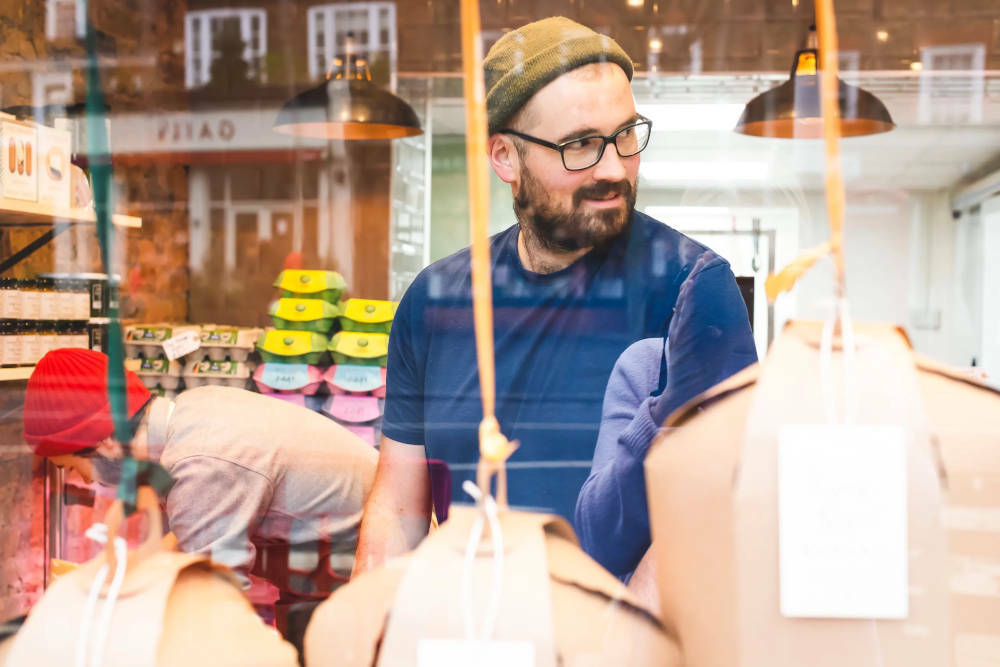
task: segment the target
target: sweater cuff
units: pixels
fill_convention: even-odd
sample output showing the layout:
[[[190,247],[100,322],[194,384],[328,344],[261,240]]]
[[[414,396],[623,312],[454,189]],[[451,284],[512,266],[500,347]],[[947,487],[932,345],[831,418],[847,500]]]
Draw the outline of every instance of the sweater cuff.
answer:
[[[653,439],[659,431],[659,426],[654,422],[649,409],[651,399],[647,399],[641,405],[635,417],[621,434],[619,441],[634,458],[641,462],[645,456]]]

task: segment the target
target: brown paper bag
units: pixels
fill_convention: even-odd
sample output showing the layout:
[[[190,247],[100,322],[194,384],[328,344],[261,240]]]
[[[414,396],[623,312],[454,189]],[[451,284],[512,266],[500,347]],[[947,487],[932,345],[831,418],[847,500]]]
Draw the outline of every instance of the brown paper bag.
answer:
[[[529,641],[534,647],[535,665],[679,665],[677,645],[668,637],[657,620],[638,603],[621,584],[580,550],[570,527],[558,517],[503,511],[504,577],[494,640]],[[466,542],[476,510],[453,506],[448,521],[426,539],[415,552],[358,577],[319,606],[305,634],[306,665],[416,665],[421,639],[464,639],[461,581]],[[474,561],[474,622],[481,628],[483,602],[489,597],[493,562],[488,540],[483,541]]]
[[[298,665],[294,649],[260,621],[229,571],[212,565],[204,555],[157,552],[129,567],[111,617],[111,623],[103,651],[102,667],[155,665],[183,667],[203,664],[240,666],[247,665]],[[6,662],[7,667],[43,667],[75,664],[78,637],[87,597],[98,568],[103,560],[103,555],[62,577],[50,586],[10,644]],[[90,628],[95,631],[107,592],[105,583]]]
[[[812,665],[938,666],[951,664],[947,545],[941,521],[942,493],[940,473],[926,422],[912,355],[903,333],[889,326],[858,326],[857,374],[858,424],[899,424],[905,428],[908,495],[909,613],[905,620],[786,618],[779,611],[777,436],[781,424],[824,423],[826,416],[819,378],[818,324],[793,323],[775,343],[763,368],[751,368],[714,388],[674,414],[667,423],[675,428],[657,439],[645,463],[655,559],[664,624],[677,630],[687,665],[737,667]],[[841,387],[841,351],[834,350],[832,368]]]

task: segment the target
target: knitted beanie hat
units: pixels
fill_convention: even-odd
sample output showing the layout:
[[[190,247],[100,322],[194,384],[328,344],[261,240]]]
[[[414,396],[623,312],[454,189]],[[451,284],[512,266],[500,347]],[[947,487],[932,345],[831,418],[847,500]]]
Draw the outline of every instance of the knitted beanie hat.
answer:
[[[552,17],[533,22],[505,34],[492,46],[484,61],[484,78],[488,119],[488,132],[492,134],[502,129],[509,120],[537,91],[562,74],[588,64],[600,62],[611,62],[620,65],[631,82],[633,74],[633,64],[630,58],[615,41],[565,17]]]
[[[92,350],[64,348],[50,351],[39,362],[31,375],[27,385],[23,416],[24,438],[38,456],[56,456],[74,453],[93,446],[113,434],[113,429],[108,392],[108,357]],[[133,417],[149,400],[150,394],[135,373],[126,370],[125,377],[128,415]]]

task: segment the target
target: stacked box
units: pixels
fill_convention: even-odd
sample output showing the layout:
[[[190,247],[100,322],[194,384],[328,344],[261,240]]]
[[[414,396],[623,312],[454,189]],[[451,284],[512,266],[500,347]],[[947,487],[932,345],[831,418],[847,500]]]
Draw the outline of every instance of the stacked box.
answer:
[[[262,329],[208,324],[182,324],[136,324],[125,329],[126,367],[139,375],[145,385],[159,395],[171,398],[184,389],[207,385],[245,387],[256,364],[251,358]],[[191,331],[197,334],[199,348],[172,360],[168,360],[164,342]]]
[[[285,270],[273,281],[282,296],[268,308],[275,328],[267,331],[257,346],[264,363],[254,371],[253,377],[259,391],[275,398],[320,411],[374,446],[378,441],[384,401],[388,336],[397,306],[395,302],[355,298],[341,300],[348,285],[337,272],[317,270]]]

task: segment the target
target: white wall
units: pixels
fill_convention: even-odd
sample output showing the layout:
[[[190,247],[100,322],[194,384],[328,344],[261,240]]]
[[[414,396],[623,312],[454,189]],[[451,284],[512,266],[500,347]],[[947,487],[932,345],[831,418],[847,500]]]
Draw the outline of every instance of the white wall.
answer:
[[[854,320],[887,322],[903,326],[918,351],[954,365],[968,365],[973,357],[1000,365],[1000,296],[990,300],[981,288],[985,279],[1000,287],[1000,203],[991,215],[992,261],[983,262],[983,226],[978,216],[966,216],[956,222],[952,217],[947,192],[893,190],[873,192],[848,191],[845,227],[845,252],[847,291]],[[737,228],[746,229],[750,216],[760,216],[763,229],[776,228],[776,270],[780,269],[802,249],[820,245],[829,235],[824,193],[787,189],[767,191],[707,190],[702,191],[654,189],[641,186],[638,206],[726,207],[735,214]],[[818,319],[828,317],[832,307],[834,270],[831,261],[822,261],[800,280],[791,293],[781,294],[776,305],[776,328],[779,332],[786,318]],[[983,312],[992,307],[993,337],[996,343],[991,356],[984,357],[979,349],[983,331]],[[684,220],[662,220],[683,230]],[[991,264],[996,275],[984,276],[983,267]],[[793,230],[780,221],[796,220]],[[715,249],[725,256],[724,246]]]
[[[981,331],[981,353],[979,361],[989,380],[996,386],[1000,386],[1000,195],[983,203],[980,213],[983,239],[983,275]]]
[[[974,357],[978,359],[980,350],[982,305],[982,228],[979,214],[966,214],[956,221],[952,216],[949,196],[946,192],[925,193],[918,198],[918,207],[912,222],[915,260],[911,277],[910,301],[914,324],[908,330],[916,350],[952,365],[968,366]]]

